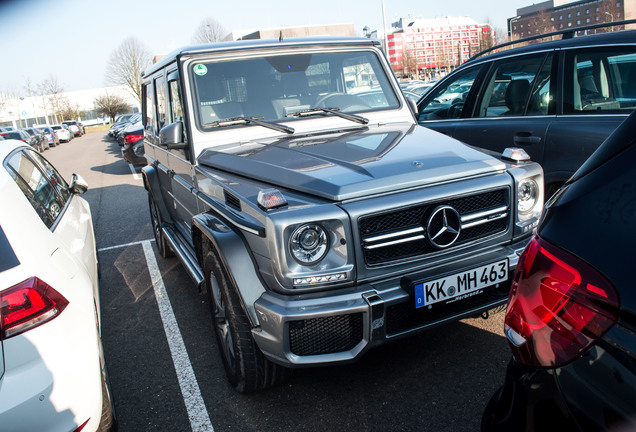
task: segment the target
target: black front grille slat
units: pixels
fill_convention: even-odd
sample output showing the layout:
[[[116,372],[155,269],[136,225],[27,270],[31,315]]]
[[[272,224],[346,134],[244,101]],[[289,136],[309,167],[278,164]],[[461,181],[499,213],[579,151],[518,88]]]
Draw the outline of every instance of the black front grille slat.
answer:
[[[352,314],[332,316],[295,321],[289,322],[290,349],[292,353],[301,356],[327,354],[348,351],[357,345],[363,338],[363,313]]]
[[[465,216],[506,206],[508,210],[506,217],[486,221],[470,228],[463,229],[452,247],[475,241],[505,232],[509,226],[511,217],[509,191],[508,187],[496,190],[407,207],[379,214],[362,217],[359,222],[360,234],[363,240],[385,235],[398,233],[411,229],[425,227],[429,216],[438,206],[447,205],[452,207],[459,212],[460,216]],[[416,238],[396,244],[392,244],[388,241],[380,247],[368,247],[363,249],[365,260],[368,265],[372,266],[394,261],[424,256],[439,250],[425,238]],[[402,238],[396,234],[396,239]]]

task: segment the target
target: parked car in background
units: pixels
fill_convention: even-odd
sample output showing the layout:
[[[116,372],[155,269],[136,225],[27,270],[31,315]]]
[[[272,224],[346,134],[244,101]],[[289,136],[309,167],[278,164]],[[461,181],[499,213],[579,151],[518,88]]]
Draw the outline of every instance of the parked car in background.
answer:
[[[131,131],[137,130],[142,124],[141,115],[137,115],[139,116],[134,116],[129,119],[124,126],[116,132],[117,143],[118,142],[120,146],[124,146],[124,137]]]
[[[181,48],[142,73],[144,144],[148,165],[142,169],[156,245],[163,258],[175,253],[197,287],[205,285],[221,357],[229,383],[239,392],[257,391],[283,382],[290,368],[343,363],[359,359],[371,348],[504,305],[518,257],[538,223],[543,203],[541,167],[514,150],[502,154],[486,153],[416,124],[411,105],[405,98],[378,41],[363,38],[287,39],[281,41],[255,40]],[[360,96],[376,88],[371,104]]]
[[[33,140],[37,142],[37,149],[41,152],[48,149],[49,145],[48,138],[41,132],[33,127],[22,129],[30,135]]]
[[[119,139],[119,134],[124,130],[131,125],[136,124],[140,124],[141,120],[141,114],[137,113],[129,117],[125,120],[116,124],[109,130],[109,134],[115,138],[121,145],[121,141]]]
[[[139,115],[137,114],[124,114],[119,116],[118,116],[110,127],[108,133],[108,135],[112,137],[116,137],[116,132],[127,124],[129,119],[134,116]]]
[[[49,145],[49,147],[53,147],[58,146],[60,142],[58,137],[54,130],[49,126],[43,125],[37,125],[39,126],[35,126],[35,128],[43,133],[47,140]]]
[[[564,39],[530,45],[476,58],[467,62],[436,84],[418,103],[418,117],[420,124],[475,146],[499,152],[508,147],[522,147],[544,168],[547,196],[551,195],[569,178],[605,139],[631,112],[636,106],[636,31],[623,31],[569,38],[575,32],[585,31],[585,27],[563,32]]]
[[[83,135],[84,133],[83,127],[81,127],[79,123],[77,121],[73,120],[66,120],[62,122],[62,125],[66,125],[73,134],[74,137],[78,137]]]
[[[636,182],[636,144],[634,137],[636,113],[632,114],[598,149],[548,203],[536,235],[521,257],[514,279],[505,320],[505,332],[513,355],[506,373],[504,386],[493,396],[485,411],[482,422],[482,431],[636,431],[636,292],[633,281],[634,256],[631,252],[636,241]]]
[[[21,129],[12,131],[0,133],[0,135],[4,137],[5,140],[10,140],[10,139],[22,141],[40,152],[40,143],[37,139],[32,137],[29,133]]]
[[[146,165],[147,161],[144,154],[143,131],[143,125],[140,124],[121,133],[123,145],[122,146],[122,154],[126,162],[135,165]]]
[[[72,138],[72,134],[69,129],[62,125],[58,124],[50,126],[52,130],[53,129],[58,137],[60,143],[61,142],[65,142],[65,143],[69,142]]]
[[[113,404],[109,388],[100,335],[100,310],[96,246],[89,204],[79,196],[88,188],[79,175],[73,175],[70,184],[38,153],[18,141],[5,141],[0,148],[0,198],[6,211],[0,212],[0,350],[3,354],[0,359],[0,429],[10,431],[56,430],[61,431],[107,431],[114,427]]]

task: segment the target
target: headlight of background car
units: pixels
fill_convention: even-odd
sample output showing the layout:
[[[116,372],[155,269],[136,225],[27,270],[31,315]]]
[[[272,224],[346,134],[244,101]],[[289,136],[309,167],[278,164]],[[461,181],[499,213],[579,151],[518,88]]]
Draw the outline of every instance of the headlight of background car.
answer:
[[[301,264],[309,265],[317,263],[325,257],[329,247],[329,240],[324,228],[317,224],[307,224],[301,226],[294,231],[290,239],[290,249],[294,258]]]

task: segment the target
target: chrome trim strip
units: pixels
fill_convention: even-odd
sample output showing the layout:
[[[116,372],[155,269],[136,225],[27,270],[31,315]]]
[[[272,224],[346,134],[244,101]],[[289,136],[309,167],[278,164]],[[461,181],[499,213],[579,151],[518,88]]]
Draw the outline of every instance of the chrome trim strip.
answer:
[[[378,241],[412,234],[425,231],[423,227],[412,228],[407,230],[386,234],[381,235],[368,238],[364,238],[363,241],[367,243],[372,243]]]
[[[497,208],[466,215],[461,217],[461,221],[462,223],[471,221],[475,219],[478,219],[487,217],[498,213],[507,212],[508,210],[508,206],[502,206]]]
[[[483,224],[497,220],[503,219],[507,217],[508,216],[508,212],[506,212],[496,217],[477,220],[471,223],[466,224],[462,224],[462,229],[466,229]]]
[[[364,248],[368,250],[371,250],[383,247],[386,247],[394,245],[413,241],[422,239],[426,239],[424,235],[417,235],[419,236],[415,236],[387,242],[374,245],[368,245],[370,246],[365,245]]]

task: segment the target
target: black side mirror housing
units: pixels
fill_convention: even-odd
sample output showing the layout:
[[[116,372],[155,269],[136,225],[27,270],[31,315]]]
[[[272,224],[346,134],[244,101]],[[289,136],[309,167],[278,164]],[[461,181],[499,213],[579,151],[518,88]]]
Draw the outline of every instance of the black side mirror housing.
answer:
[[[183,122],[177,122],[164,126],[160,131],[159,135],[160,141],[160,145],[165,146],[169,149],[184,149],[187,147],[184,141],[184,127]]]

